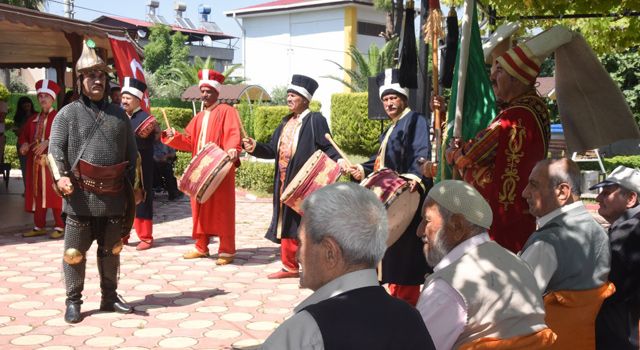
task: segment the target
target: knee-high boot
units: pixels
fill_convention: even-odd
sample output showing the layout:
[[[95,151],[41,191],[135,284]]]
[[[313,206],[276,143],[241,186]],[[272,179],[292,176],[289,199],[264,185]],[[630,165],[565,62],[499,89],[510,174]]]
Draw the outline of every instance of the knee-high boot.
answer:
[[[102,297],[100,307],[100,311],[114,311],[120,313],[129,313],[133,311],[132,308],[116,293],[119,262],[119,255],[115,255],[109,251],[98,249],[97,260],[98,269],[100,277],[100,285]]]

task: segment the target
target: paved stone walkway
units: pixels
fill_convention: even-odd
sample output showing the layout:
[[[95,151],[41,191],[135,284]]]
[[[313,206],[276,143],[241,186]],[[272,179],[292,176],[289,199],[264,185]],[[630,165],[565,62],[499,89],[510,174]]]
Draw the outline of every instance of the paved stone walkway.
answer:
[[[271,200],[256,200],[239,193],[237,205],[237,259],[232,265],[217,267],[214,259],[183,260],[182,253],[193,248],[189,202],[169,202],[161,199],[155,202],[154,248],[141,252],[135,251],[136,239],[132,239],[122,254],[119,291],[135,308],[135,313],[127,315],[97,311],[100,300],[100,291],[94,244],[88,254],[87,274],[82,309],[84,320],[74,326],[63,321],[65,293],[61,265],[63,242],[43,237],[25,239],[21,237],[21,231],[0,235],[0,349],[48,349],[52,350],[91,349],[212,349],[253,348],[262,341],[291,314],[293,307],[312,292],[298,288],[298,279],[268,280],[266,274],[279,270],[278,246],[263,238],[271,216]],[[217,253],[217,238],[209,249]]]

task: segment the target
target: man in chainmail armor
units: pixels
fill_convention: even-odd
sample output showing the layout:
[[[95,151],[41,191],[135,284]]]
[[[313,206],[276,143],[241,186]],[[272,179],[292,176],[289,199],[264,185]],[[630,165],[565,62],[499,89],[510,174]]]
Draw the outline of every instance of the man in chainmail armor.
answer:
[[[48,158],[58,191],[64,198],[64,211],[67,215],[63,265],[67,299],[65,317],[66,323],[76,323],[82,320],[80,309],[86,266],[86,253],[95,239],[98,243],[97,261],[102,299],[99,310],[123,313],[131,313],[132,309],[116,292],[123,232],[129,232],[130,224],[126,219],[125,209],[130,202],[133,191],[128,191],[134,179],[137,156],[136,144],[130,123],[124,111],[107,100],[107,73],[112,71],[95,52],[95,43],[88,39],[84,44],[82,54],[75,66],[81,88],[81,97],[63,108],[59,113],[52,127]]]

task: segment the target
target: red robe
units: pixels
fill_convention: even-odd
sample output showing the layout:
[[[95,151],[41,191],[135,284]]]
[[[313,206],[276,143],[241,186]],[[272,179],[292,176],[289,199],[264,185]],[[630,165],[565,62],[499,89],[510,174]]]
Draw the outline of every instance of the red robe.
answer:
[[[521,194],[528,182],[528,177],[537,162],[546,158],[550,132],[548,112],[546,105],[542,99],[533,92],[517,98],[501,111],[491,124],[464,147],[464,155],[455,160],[457,167],[463,170],[464,180],[473,185],[489,203],[493,212],[493,222],[489,231],[490,237],[507,249],[517,253],[522,247],[536,227],[536,220],[529,212],[528,206]]]
[[[163,135],[162,142],[178,150],[191,152],[194,157],[202,147],[200,143],[201,132],[205,132],[204,143],[213,142],[225,151],[235,148],[240,153],[241,148],[240,144],[241,140],[240,132],[239,115],[235,108],[226,104],[219,104],[211,111],[206,130],[203,130],[203,120],[205,116],[205,111],[198,113],[190,122],[182,133],[176,132],[173,138],[167,138]],[[235,167],[231,167],[230,171],[210,198],[205,203],[199,204],[195,199],[191,198],[193,225],[192,237],[196,240],[199,235],[235,237]]]
[[[36,207],[58,209],[62,209],[62,198],[55,194],[52,186],[53,180],[47,165],[46,160],[48,149],[45,149],[40,157],[35,157],[33,150],[37,142],[49,141],[52,124],[57,113],[53,108],[46,116],[42,114],[36,113],[29,118],[22,128],[18,141],[19,145],[26,143],[32,145],[26,156],[27,157],[25,179],[25,211],[30,212],[34,212]]]

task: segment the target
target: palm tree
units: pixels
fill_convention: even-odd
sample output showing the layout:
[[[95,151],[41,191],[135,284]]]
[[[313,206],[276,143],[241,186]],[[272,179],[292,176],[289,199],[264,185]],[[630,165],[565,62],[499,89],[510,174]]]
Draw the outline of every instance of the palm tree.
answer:
[[[395,66],[395,55],[400,40],[396,37],[385,43],[381,50],[373,43],[365,56],[355,47],[351,46],[348,53],[355,63],[355,69],[347,69],[334,61],[328,60],[336,65],[350,78],[350,82],[342,78],[330,75],[322,77],[333,79],[343,84],[354,92],[362,92],[367,91],[368,85],[368,77],[376,76],[385,69]]]
[[[47,0],[0,0],[0,3],[8,4],[10,5],[22,7],[35,10],[42,11],[47,2]]]
[[[169,69],[169,73],[174,79],[170,80],[169,84],[182,90],[194,85],[198,84],[198,71],[202,69],[213,69],[215,64],[215,60],[208,57],[204,60],[199,57],[194,57],[194,61],[193,64],[186,62],[181,62],[175,67]],[[236,64],[227,67],[222,73],[225,77],[225,85],[233,85],[242,83],[245,79],[236,77],[228,78],[232,73],[242,65]]]

